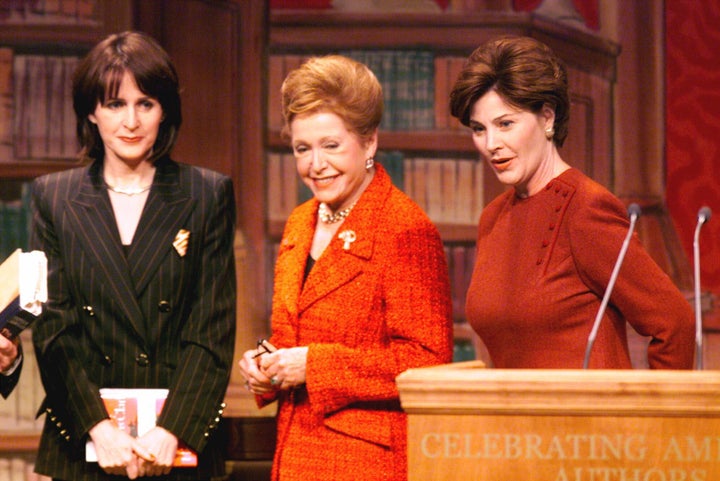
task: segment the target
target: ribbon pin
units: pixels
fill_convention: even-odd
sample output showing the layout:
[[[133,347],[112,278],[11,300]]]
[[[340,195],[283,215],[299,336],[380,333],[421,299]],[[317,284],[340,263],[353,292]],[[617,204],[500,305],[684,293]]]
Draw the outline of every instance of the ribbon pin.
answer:
[[[173,246],[181,258],[186,255],[188,243],[189,241],[190,231],[184,229],[180,229],[176,235],[173,242]]]
[[[356,240],[356,233],[352,230],[343,230],[337,237],[344,242],[343,247],[344,250],[349,250],[351,243]]]

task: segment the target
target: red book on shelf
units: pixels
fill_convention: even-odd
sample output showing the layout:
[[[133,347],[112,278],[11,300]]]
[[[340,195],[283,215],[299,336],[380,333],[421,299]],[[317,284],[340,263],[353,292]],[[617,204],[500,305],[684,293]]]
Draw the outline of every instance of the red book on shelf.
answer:
[[[120,429],[134,437],[142,436],[155,426],[157,418],[161,411],[168,394],[168,389],[144,389],[102,388],[100,393],[111,421]],[[179,440],[176,457],[172,466],[179,467],[196,467],[198,461],[196,453]],[[88,441],[86,447],[86,462],[97,462],[97,455],[93,441]]]

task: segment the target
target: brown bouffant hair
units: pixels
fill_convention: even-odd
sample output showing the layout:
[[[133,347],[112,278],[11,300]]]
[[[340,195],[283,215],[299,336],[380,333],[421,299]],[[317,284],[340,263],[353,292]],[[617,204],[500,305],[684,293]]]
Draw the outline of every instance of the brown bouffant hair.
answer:
[[[153,161],[170,153],[175,143],[182,120],[178,76],[169,56],[153,38],[141,32],[126,31],[108,36],[94,47],[80,63],[74,72],[73,83],[73,103],[77,121],[77,133],[81,148],[80,157],[84,160],[95,160],[104,158],[104,146],[96,125],[89,120],[88,116],[94,112],[98,104],[117,96],[125,71],[133,76],[140,91],[149,96],[158,100],[163,110],[163,117],[150,161]]]
[[[469,125],[472,109],[477,100],[491,90],[496,91],[501,98],[514,107],[539,114],[545,104],[554,109],[555,115],[553,141],[558,147],[562,146],[568,133],[569,113],[569,101],[567,71],[565,65],[548,46],[537,40],[527,37],[504,37],[487,42],[476,49],[467,60],[450,94],[450,109],[453,116],[459,119],[462,124]]]
[[[382,88],[376,77],[368,67],[361,63],[341,55],[329,55],[320,57],[312,57],[299,67],[288,74],[281,87],[282,109],[284,121],[283,136],[289,140],[289,127],[295,116],[325,112],[330,112],[339,116],[344,122],[348,130],[358,135],[361,140],[368,141],[379,127],[384,109]]]

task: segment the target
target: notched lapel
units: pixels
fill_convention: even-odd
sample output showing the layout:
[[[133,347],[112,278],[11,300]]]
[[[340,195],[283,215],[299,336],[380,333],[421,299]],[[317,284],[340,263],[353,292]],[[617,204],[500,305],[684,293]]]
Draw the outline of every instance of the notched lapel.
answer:
[[[99,178],[91,173],[82,180],[76,196],[68,200],[66,212],[73,231],[77,236],[96,273],[105,277],[105,284],[114,292],[114,297],[136,331],[142,336],[145,328],[134,320],[142,319],[141,310],[137,302],[127,262],[124,255],[111,204]]]
[[[303,311],[318,300],[347,284],[361,274],[372,254],[374,242],[373,238],[369,231],[346,221],[326,249],[309,274],[299,299],[299,310]],[[356,233],[355,239],[347,250],[343,248],[344,242],[338,235],[347,230],[352,230]]]
[[[178,255],[173,246],[173,242],[179,230],[187,227],[185,223],[196,204],[176,183],[175,188],[159,186],[157,191],[152,191],[148,198],[128,256],[128,261],[135,291],[138,295],[143,292],[145,288],[162,262],[169,255]],[[193,232],[190,232],[189,244],[193,243]]]
[[[281,242],[281,251],[277,260],[276,271],[277,277],[285,281],[276,287],[279,291],[278,294],[283,301],[287,310],[293,315],[296,315],[298,311],[298,301],[303,282],[304,271],[310,246],[307,236],[300,236],[296,234],[288,238],[283,238]]]

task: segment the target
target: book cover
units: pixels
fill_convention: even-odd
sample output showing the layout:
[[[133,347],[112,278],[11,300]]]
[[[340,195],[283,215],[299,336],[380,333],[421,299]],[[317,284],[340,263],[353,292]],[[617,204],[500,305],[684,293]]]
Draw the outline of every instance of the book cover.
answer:
[[[42,302],[47,301],[47,288],[46,283],[47,261],[43,252],[35,251],[28,253],[22,253],[20,249],[16,249],[0,266],[0,333],[8,339],[14,339],[37,318],[42,309]]]
[[[111,421],[120,429],[134,437],[142,436],[155,426],[158,417],[161,412],[168,394],[168,389],[122,388],[101,388],[100,393]],[[178,447],[173,465],[175,467],[196,467],[198,462],[197,454],[180,440],[178,440]],[[86,445],[86,462],[97,462],[97,455],[93,441],[88,441]]]

